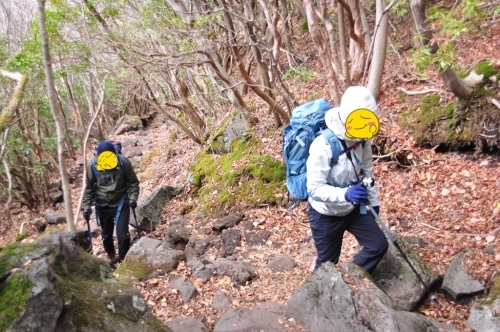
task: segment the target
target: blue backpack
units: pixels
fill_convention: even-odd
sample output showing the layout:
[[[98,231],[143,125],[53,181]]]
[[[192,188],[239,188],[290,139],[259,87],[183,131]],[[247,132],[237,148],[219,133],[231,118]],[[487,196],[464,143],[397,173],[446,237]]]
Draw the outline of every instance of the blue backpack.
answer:
[[[292,111],[292,116],[289,124],[285,126],[284,131],[282,151],[286,165],[286,185],[288,189],[288,194],[293,196],[294,200],[306,200],[308,196],[306,185],[306,162],[309,155],[309,148],[314,139],[319,135],[323,135],[325,142],[331,146],[333,154],[330,165],[332,168],[337,162],[341,151],[339,140],[335,134],[325,126],[325,113],[333,107],[323,98],[321,98],[299,106]]]

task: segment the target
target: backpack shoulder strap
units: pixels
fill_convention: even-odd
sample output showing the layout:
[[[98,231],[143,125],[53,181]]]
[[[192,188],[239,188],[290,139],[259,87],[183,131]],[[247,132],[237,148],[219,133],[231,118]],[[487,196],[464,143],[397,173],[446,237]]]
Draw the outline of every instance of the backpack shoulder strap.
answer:
[[[96,157],[93,157],[91,169],[92,169],[93,175],[96,182],[97,182],[98,176],[99,178],[99,173],[96,168]]]
[[[119,162],[119,170],[122,177],[126,180],[126,170],[124,164],[124,156],[120,154],[118,154]],[[100,173],[96,168],[96,157],[93,157],[92,163],[92,167],[91,167],[95,180],[97,181],[98,178]]]
[[[122,154],[118,154],[119,162],[119,170],[122,177],[127,181],[126,174],[126,170],[124,164],[124,156]]]
[[[361,145],[363,149],[366,141],[364,140],[360,142],[362,143],[356,142],[350,147],[347,147],[347,146],[344,140],[340,140],[341,142],[347,157],[351,162],[352,164],[352,156],[354,156],[354,158],[357,164],[362,168],[364,167],[362,162],[358,158],[354,152],[353,154],[352,151],[354,151]],[[346,153],[349,151],[351,151],[352,152],[351,153]]]
[[[338,161],[338,159],[341,154],[339,140],[337,137],[330,129],[326,128],[321,130],[321,133],[325,141],[325,143],[330,145],[332,150],[332,158],[330,162],[330,167],[333,167]]]

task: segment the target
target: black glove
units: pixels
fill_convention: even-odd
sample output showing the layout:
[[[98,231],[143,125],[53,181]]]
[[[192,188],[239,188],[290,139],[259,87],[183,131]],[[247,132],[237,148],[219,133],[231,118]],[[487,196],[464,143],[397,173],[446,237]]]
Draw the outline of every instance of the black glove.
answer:
[[[365,187],[361,185],[353,185],[348,188],[345,194],[345,197],[346,201],[355,203],[364,201],[364,200],[368,199],[368,193]]]
[[[377,215],[379,215],[380,207],[378,206],[371,206],[371,207]]]
[[[137,200],[131,199],[129,201],[129,206],[133,209],[135,209],[137,206],[137,202],[135,201]]]
[[[90,218],[92,214],[92,209],[90,208],[84,208],[83,212],[83,216],[86,221],[90,220]]]

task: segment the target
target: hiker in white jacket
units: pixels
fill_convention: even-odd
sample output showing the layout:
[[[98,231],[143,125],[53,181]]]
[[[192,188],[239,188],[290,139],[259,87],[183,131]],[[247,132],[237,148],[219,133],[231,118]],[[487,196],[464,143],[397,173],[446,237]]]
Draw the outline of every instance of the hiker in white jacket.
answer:
[[[344,231],[352,233],[363,248],[355,258],[353,262],[371,274],[388,249],[388,243],[383,233],[375,222],[373,215],[366,210],[366,200],[378,215],[380,205],[377,188],[373,185],[373,173],[371,139],[378,131],[377,104],[369,90],[361,86],[353,86],[346,90],[341,101],[340,107],[329,110],[325,116],[326,126],[341,140],[341,153],[337,163],[331,168],[332,148],[320,134],[311,144],[307,161],[307,182],[309,219],[313,237],[318,254],[315,269],[319,268],[323,262],[331,261],[336,265],[340,255]],[[370,180],[363,185],[362,178]]]

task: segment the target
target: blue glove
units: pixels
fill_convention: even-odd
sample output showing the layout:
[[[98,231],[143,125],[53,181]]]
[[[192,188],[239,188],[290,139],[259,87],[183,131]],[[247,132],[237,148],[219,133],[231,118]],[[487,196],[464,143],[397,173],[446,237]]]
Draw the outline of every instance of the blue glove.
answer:
[[[90,208],[84,208],[83,212],[83,216],[86,221],[90,220],[90,218],[92,214],[92,209]]]
[[[365,187],[361,185],[353,185],[348,188],[345,194],[345,197],[346,201],[354,203],[361,202],[367,199],[368,199],[368,193]]]
[[[131,199],[129,201],[129,206],[133,209],[135,209],[137,206],[137,202],[135,201],[137,200]]]

